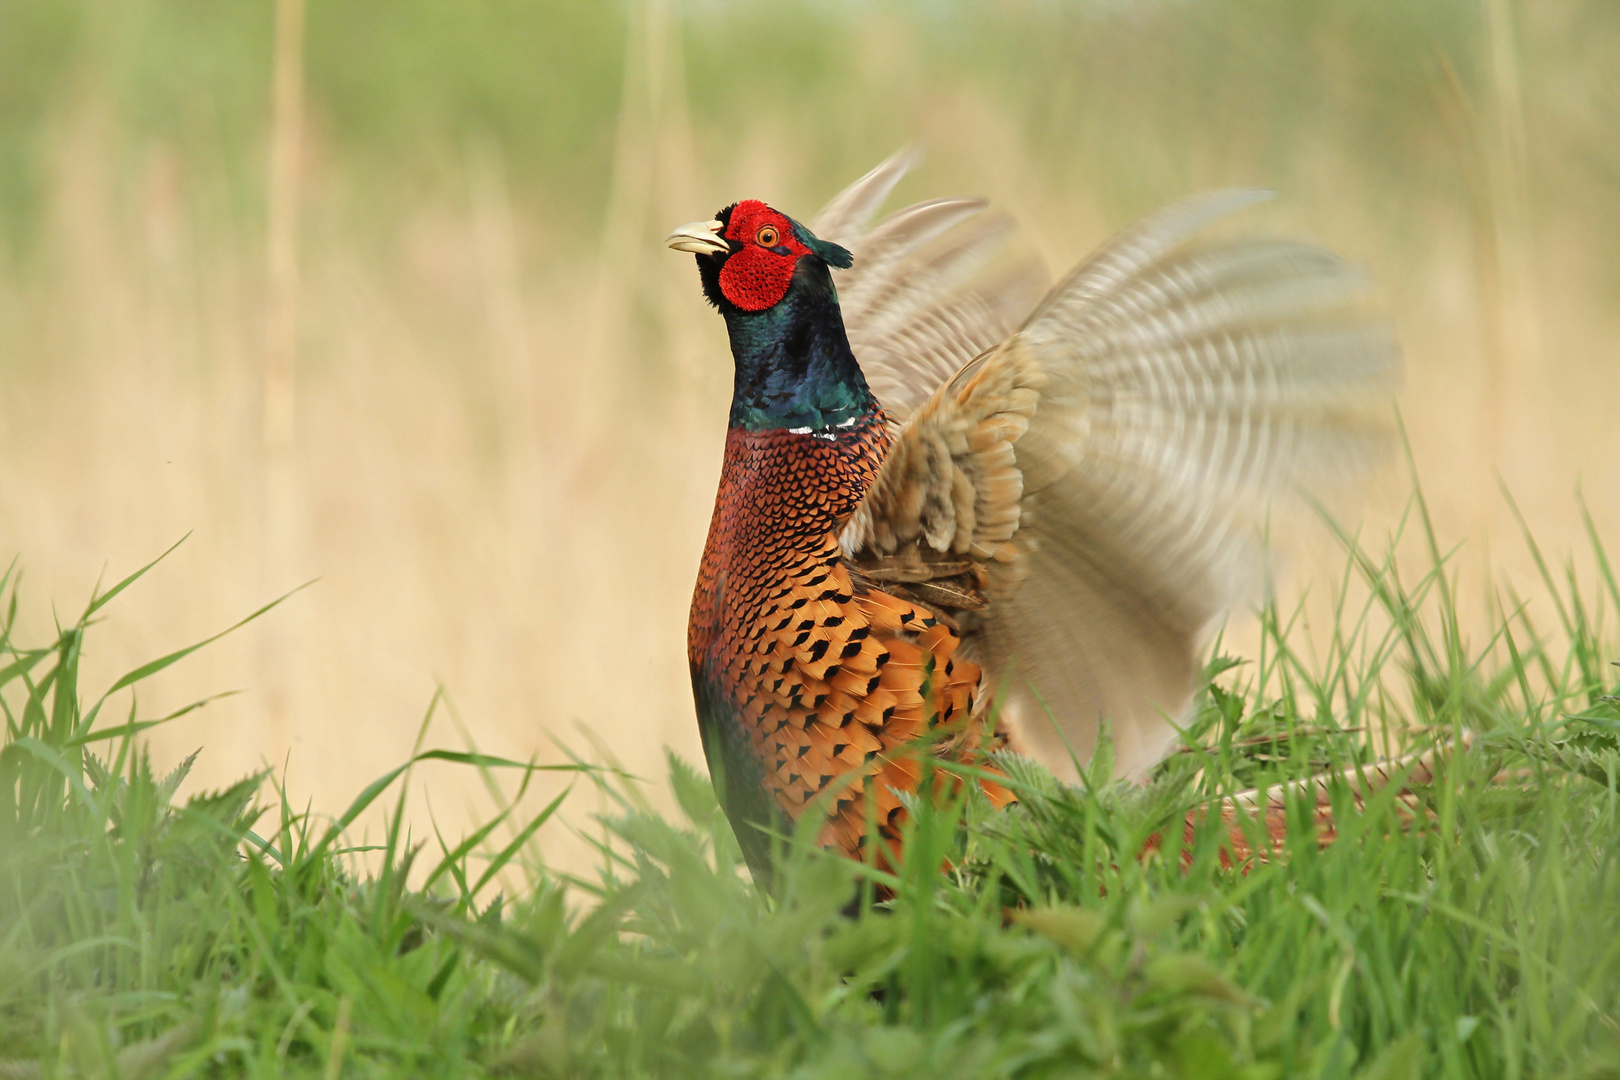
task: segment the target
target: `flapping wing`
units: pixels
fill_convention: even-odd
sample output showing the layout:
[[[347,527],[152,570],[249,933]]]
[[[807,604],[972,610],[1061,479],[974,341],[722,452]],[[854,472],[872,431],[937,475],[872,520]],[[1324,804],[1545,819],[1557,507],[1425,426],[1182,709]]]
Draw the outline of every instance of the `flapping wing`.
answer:
[[[1004,339],[1023,319],[1047,287],[1046,273],[1034,259],[1010,256],[1008,247],[1015,228],[1009,217],[986,213],[987,203],[976,199],[939,199],[912,205],[869,227],[880,205],[920,155],[914,150],[902,150],[845,189],[814,220],[810,227],[818,237],[839,243],[854,253],[854,267],[837,275],[840,304],[851,345],[872,390],[892,419],[904,420],[944,381],[978,353]]]
[[[1141,773],[1162,755],[1193,689],[1199,636],[1231,604],[1253,593],[1262,565],[1258,536],[1271,497],[1359,472],[1386,438],[1387,424],[1376,411],[1396,364],[1395,348],[1382,329],[1357,312],[1363,279],[1333,254],[1312,245],[1268,240],[1187,243],[1212,221],[1267,196],[1228,190],[1177,203],[1114,239],[1050,292],[1015,333],[968,364],[915,409],[843,539],[852,564],[877,580],[917,579],[908,589],[927,589],[932,566],[951,590],[967,593],[965,647],[987,666],[1014,745],[1073,778],[1073,758],[1089,758],[1101,723],[1109,724],[1121,773]]]

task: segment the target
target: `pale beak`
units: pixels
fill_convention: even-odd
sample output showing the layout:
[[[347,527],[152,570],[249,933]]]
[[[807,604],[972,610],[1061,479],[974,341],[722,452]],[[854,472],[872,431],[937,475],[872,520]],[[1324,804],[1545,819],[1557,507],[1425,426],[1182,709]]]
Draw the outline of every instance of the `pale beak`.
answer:
[[[720,235],[724,224],[717,219],[708,221],[685,224],[674,230],[667,239],[666,243],[671,249],[702,254],[716,254],[729,252],[730,248],[729,243]]]

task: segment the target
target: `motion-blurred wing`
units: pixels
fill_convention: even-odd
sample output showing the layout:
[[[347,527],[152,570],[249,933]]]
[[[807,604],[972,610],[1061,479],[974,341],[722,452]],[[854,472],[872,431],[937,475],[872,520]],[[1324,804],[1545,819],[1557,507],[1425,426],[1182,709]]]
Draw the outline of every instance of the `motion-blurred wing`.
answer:
[[[1177,203],[1117,237],[1050,292],[1015,334],[971,362],[915,410],[843,538],[853,564],[878,580],[905,580],[937,564],[948,589],[969,594],[963,612],[968,650],[986,665],[1013,745],[1072,779],[1072,757],[1089,758],[1101,722],[1109,723],[1120,772],[1138,774],[1164,754],[1194,685],[1198,637],[1227,606],[1253,592],[1262,566],[1258,538],[1270,496],[1360,472],[1388,431],[1373,411],[1397,359],[1386,333],[1355,311],[1363,279],[1330,252],[1306,244],[1265,240],[1186,244],[1206,224],[1266,197],[1264,193],[1227,190]]]
[[[902,150],[844,190],[815,219],[810,228],[818,237],[844,245],[854,254],[854,267],[836,275],[840,304],[851,345],[872,390],[893,420],[904,420],[944,381],[974,356],[1008,336],[1046,289],[1047,278],[1037,261],[1010,257],[1007,248],[1015,226],[1005,215],[985,214],[987,203],[974,199],[941,199],[912,205],[867,228],[882,202],[920,155],[914,150]]]

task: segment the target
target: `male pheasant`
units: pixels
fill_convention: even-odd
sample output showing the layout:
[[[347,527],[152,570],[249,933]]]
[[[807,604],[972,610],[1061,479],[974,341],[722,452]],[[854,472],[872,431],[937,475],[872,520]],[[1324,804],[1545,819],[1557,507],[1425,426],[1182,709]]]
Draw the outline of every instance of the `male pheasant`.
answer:
[[[759,201],[742,201],[670,234],[669,247],[695,253],[704,294],[725,318],[736,370],[723,468],[689,619],[688,654],[704,751],[719,795],[756,879],[769,880],[770,838],[810,811],[823,816],[821,844],[878,863],[892,858],[926,753],[943,765],[984,762],[986,751],[1004,748],[1034,757],[1061,777],[1075,778],[1107,724],[1120,774],[1139,775],[1165,754],[1195,688],[1201,634],[1256,583],[1259,527],[1270,495],[1354,468],[1382,436],[1366,408],[1396,361],[1387,336],[1355,312],[1361,280],[1332,253],[1304,243],[1256,239],[1189,244],[1203,227],[1266,196],[1256,191],[1216,191],[1172,205],[1116,238],[1044,294],[1038,269],[1003,255],[1010,224],[967,198],[923,202],[866,227],[911,160],[902,153],[840,193],[809,228]],[[993,801],[1010,795],[986,781]]]

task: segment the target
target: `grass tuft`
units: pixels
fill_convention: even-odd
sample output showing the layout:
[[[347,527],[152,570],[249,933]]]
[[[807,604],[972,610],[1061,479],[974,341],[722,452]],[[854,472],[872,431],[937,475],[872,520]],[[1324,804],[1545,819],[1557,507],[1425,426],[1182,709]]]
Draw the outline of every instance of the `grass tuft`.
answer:
[[[705,777],[672,755],[668,768],[680,816],[654,813],[632,777],[576,762],[562,767],[606,796],[596,875],[576,878],[518,860],[567,793],[518,823],[522,794],[464,840],[419,844],[400,834],[411,767],[421,760],[521,771],[524,789],[538,766],[459,751],[423,750],[370,785],[332,822],[294,812],[266,773],[181,801],[176,793],[190,763],[157,776],[137,737],[176,716],[142,719],[132,691],[188,649],[137,668],[92,701],[77,683],[82,640],[117,584],[51,643],[29,648],[11,639],[18,602],[14,569],[0,578],[0,699],[7,725],[0,757],[0,1076],[785,1076],[1322,1078],[1620,1077],[1620,709],[1608,612],[1620,610],[1620,592],[1593,532],[1600,578],[1591,592],[1535,554],[1555,625],[1535,626],[1523,599],[1505,594],[1487,640],[1471,645],[1454,615],[1458,583],[1440,546],[1415,581],[1348,535],[1332,630],[1318,655],[1305,648],[1296,610],[1265,608],[1263,648],[1252,663],[1215,653],[1185,746],[1147,784],[1063,786],[1025,760],[1002,761],[1019,803],[997,813],[975,792],[917,808],[903,866],[881,877],[787,837],[776,894],[755,890]],[[1279,793],[1290,827],[1284,851],[1234,869],[1221,857],[1225,831],[1206,809],[1257,786]],[[1412,752],[1432,763],[1358,799],[1357,770]],[[397,787],[383,844],[358,848],[347,832],[362,811]],[[1326,772],[1338,838],[1320,847],[1315,798],[1294,782]],[[99,723],[114,691],[132,697],[122,722]],[[526,883],[511,896],[493,890],[519,868]],[[1431,535],[1421,499],[1406,520]],[[1264,826],[1237,814],[1262,847]]]

